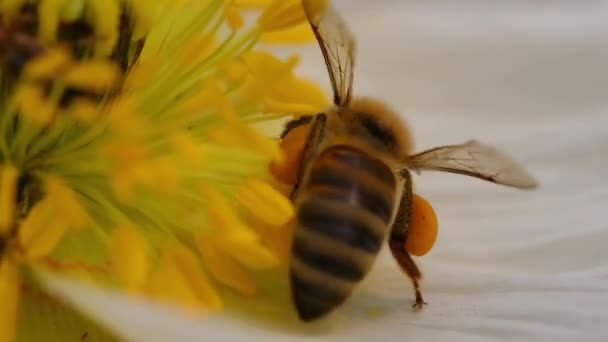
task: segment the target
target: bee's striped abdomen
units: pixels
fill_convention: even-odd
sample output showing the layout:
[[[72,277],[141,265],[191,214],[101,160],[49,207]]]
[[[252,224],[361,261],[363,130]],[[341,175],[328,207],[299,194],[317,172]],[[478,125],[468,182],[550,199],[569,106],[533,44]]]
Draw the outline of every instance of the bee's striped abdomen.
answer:
[[[301,319],[307,321],[315,319],[327,313],[342,303],[350,294],[356,284],[366,275],[382,245],[392,216],[396,190],[396,180],[392,171],[381,161],[350,147],[338,146],[327,149],[314,161],[295,201],[297,206],[297,219],[293,245],[290,274],[293,300]]]

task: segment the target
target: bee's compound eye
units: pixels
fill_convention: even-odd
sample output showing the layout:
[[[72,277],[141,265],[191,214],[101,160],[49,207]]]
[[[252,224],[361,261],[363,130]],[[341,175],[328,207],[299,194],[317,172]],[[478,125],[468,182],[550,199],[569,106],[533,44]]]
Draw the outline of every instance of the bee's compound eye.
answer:
[[[281,142],[280,147],[283,153],[283,160],[273,161],[270,166],[270,173],[280,181],[286,184],[294,184],[296,183],[301,160],[312,126],[312,124],[304,124],[290,130],[283,138]]]
[[[423,256],[431,250],[436,240],[438,231],[438,224],[437,217],[431,205],[424,199],[414,193],[412,203],[412,216],[408,230],[409,230],[407,239],[405,245],[407,252],[416,256]]]

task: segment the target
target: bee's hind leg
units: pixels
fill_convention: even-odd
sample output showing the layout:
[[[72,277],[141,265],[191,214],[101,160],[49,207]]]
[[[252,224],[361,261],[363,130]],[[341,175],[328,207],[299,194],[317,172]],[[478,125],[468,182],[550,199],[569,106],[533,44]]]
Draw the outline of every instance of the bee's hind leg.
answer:
[[[420,309],[427,304],[424,300],[421,293],[420,288],[419,280],[421,279],[421,273],[414,261],[404,248],[405,244],[405,241],[399,241],[390,239],[389,244],[390,248],[393,255],[403,271],[405,272],[412,282],[415,292],[415,304],[413,305],[413,309]]]
[[[389,246],[393,256],[401,268],[411,280],[415,291],[415,303],[412,307],[417,310],[423,308],[424,305],[427,305],[422,296],[419,282],[422,276],[421,272],[409,253],[405,249],[405,243],[407,239],[409,225],[412,213],[412,191],[411,174],[406,170],[402,170],[401,175],[405,182],[401,200],[398,211],[391,229],[389,241]]]

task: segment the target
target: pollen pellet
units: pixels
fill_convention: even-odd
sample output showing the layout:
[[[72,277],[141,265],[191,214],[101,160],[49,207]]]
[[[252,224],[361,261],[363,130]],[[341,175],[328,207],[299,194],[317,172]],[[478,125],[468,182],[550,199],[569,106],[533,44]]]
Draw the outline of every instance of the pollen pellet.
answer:
[[[271,163],[270,168],[271,173],[280,181],[286,184],[295,184],[303,152],[306,145],[307,138],[313,125],[309,124],[293,128],[282,140],[280,147],[284,154],[285,159],[281,162],[275,161]]]
[[[438,223],[436,215],[433,208],[426,200],[419,196],[414,194],[412,201],[412,214],[409,229],[408,237],[405,246],[408,253],[417,256],[423,256],[431,250],[436,240],[438,231]]]

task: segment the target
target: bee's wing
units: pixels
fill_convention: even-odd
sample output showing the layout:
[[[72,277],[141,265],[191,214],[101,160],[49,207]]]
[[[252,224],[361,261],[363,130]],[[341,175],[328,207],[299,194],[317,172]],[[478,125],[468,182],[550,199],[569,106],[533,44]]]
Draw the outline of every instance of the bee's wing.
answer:
[[[334,103],[339,106],[344,107],[350,100],[352,91],[353,75],[353,69],[355,57],[355,42],[352,34],[340,15],[332,5],[326,0],[324,8],[320,9],[318,4],[323,2],[312,0],[303,0],[302,3],[309,22],[320,46],[329,74],[333,89],[334,95]]]
[[[407,164],[409,169],[416,170],[434,170],[461,174],[516,188],[529,189],[537,187],[538,183],[527,171],[503,152],[491,146],[479,142],[474,139],[463,144],[438,147],[417,154],[409,157]]]

